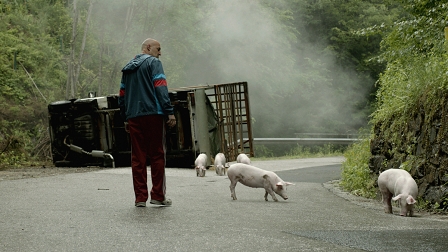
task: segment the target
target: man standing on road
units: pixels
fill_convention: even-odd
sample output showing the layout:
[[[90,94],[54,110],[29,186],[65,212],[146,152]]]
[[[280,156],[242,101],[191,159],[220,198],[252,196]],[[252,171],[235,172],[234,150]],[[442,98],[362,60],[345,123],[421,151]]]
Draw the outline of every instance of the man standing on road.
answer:
[[[170,127],[174,126],[176,122],[169,96],[166,78],[159,56],[161,55],[161,47],[159,42],[153,39],[149,38],[143,42],[141,47],[142,53],[136,56],[126,64],[122,70],[122,77],[118,101],[122,118],[125,120],[125,130],[130,133],[131,143],[131,161],[134,191],[135,193],[135,206],[140,207],[145,207],[148,199],[147,172],[146,157],[149,156],[151,170],[152,188],[150,192],[151,204],[170,206],[172,201],[166,198],[165,157],[165,123]]]

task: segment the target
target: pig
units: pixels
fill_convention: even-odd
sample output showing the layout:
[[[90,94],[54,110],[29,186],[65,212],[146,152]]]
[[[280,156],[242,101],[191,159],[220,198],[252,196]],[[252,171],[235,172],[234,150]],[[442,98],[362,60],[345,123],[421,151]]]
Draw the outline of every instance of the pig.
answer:
[[[251,163],[250,159],[246,154],[242,153],[238,155],[237,158],[237,163],[241,163],[248,164],[250,165]]]
[[[391,200],[395,201],[399,200],[400,205],[401,209],[400,216],[407,216],[408,212],[410,217],[412,217],[414,204],[416,203],[416,199],[418,191],[418,187],[415,181],[412,177],[406,170],[400,169],[389,169],[379,174],[378,180],[378,186],[380,191],[382,195],[382,200],[384,207],[385,213],[393,213],[392,210]]]
[[[207,159],[207,155],[203,153],[202,153],[200,154],[199,154],[195,161],[195,168],[197,176],[202,177],[204,177],[206,172]]]
[[[288,182],[284,182],[278,175],[273,172],[264,170],[254,166],[246,164],[240,163],[235,163],[230,166],[227,171],[228,178],[231,182],[230,186],[231,196],[233,200],[237,200],[235,192],[235,187],[238,181],[239,182],[244,185],[254,188],[265,188],[265,201],[268,201],[267,195],[270,194],[274,201],[278,201],[274,193],[274,192],[280,196],[285,200],[289,199],[288,198],[286,191],[287,190],[286,186],[294,184]]]
[[[215,170],[217,175],[222,176],[226,174],[225,166],[226,162],[226,159],[224,154],[223,153],[220,153],[216,154],[214,161]]]

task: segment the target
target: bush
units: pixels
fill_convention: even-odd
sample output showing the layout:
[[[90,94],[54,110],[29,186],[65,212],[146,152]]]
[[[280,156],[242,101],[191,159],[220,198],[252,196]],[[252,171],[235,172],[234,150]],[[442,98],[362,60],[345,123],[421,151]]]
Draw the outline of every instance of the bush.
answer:
[[[3,137],[0,140],[0,169],[20,167],[21,166],[34,166],[48,161],[51,155],[50,151],[49,138],[48,132],[39,124],[33,128],[29,129],[23,123],[18,121],[8,122],[4,120],[0,122],[0,134]]]
[[[369,198],[373,198],[376,197],[377,191],[375,184],[376,180],[371,176],[369,167],[368,165],[370,156],[371,156],[369,143],[369,139],[367,138],[359,142],[354,144],[350,146],[344,154],[345,160],[342,165],[341,178],[340,186],[345,190],[346,190],[353,194]]]

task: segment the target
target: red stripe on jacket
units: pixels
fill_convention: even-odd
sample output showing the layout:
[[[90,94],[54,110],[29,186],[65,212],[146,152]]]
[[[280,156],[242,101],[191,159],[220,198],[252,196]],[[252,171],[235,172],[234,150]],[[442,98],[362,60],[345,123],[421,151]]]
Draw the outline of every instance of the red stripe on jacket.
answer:
[[[156,87],[163,86],[167,86],[167,83],[165,79],[159,79],[154,81],[154,86]]]

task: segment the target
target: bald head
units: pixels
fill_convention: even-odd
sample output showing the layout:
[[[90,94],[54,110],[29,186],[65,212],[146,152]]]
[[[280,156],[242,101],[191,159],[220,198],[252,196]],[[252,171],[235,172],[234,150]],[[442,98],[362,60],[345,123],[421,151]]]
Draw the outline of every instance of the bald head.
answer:
[[[156,40],[151,38],[147,38],[142,44],[141,49],[142,49],[142,53],[150,55],[157,58],[161,55],[161,48],[160,43]]]

